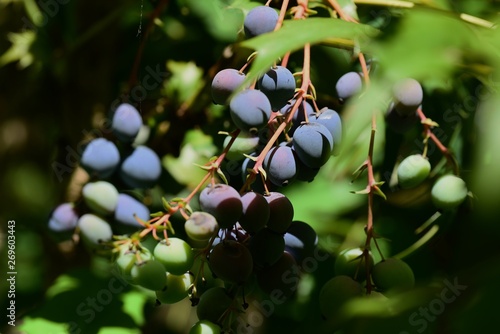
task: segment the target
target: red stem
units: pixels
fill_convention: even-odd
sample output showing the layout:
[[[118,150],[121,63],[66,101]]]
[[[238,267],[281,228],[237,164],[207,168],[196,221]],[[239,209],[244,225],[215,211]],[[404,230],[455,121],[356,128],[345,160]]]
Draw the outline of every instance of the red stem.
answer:
[[[428,119],[423,112],[421,108],[417,108],[417,113],[424,127],[425,136],[429,138],[434,142],[438,148],[446,158],[448,162],[453,166],[454,172],[457,175],[459,175],[459,169],[457,164],[448,148],[440,141],[432,131],[432,125],[425,123]]]

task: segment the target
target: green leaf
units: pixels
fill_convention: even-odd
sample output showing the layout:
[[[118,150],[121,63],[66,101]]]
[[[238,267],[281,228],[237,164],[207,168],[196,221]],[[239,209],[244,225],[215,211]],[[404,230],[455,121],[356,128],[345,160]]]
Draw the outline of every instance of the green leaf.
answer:
[[[136,314],[143,311],[144,304],[137,301],[133,304],[137,310],[131,311],[132,304],[124,307],[124,303],[129,300],[121,295],[130,291],[130,285],[114,272],[103,277],[96,276],[88,269],[76,269],[60,276],[48,290],[46,298],[37,307],[20,318],[18,329],[24,333],[55,333],[59,334],[74,333],[100,333],[105,328],[114,327],[120,330],[111,331],[107,329],[104,333],[140,333],[139,326],[135,321],[142,319]]]
[[[179,157],[175,157],[171,155],[165,156],[162,161],[163,165],[178,183],[191,187],[195,187],[205,175],[206,171],[198,166],[202,166],[216,153],[217,149],[213,143],[211,137],[204,134],[199,130],[191,130],[186,135],[184,139]]]
[[[60,323],[56,322],[40,317],[28,317],[23,317],[23,323],[18,328],[25,333],[52,333],[63,334],[70,333],[70,325],[65,323]]]
[[[148,296],[140,291],[133,290],[123,294],[121,297],[123,304],[123,312],[131,317],[138,326],[143,326],[145,322],[145,319],[143,310],[148,300]]]
[[[328,231],[332,227],[331,222],[335,217],[339,216],[344,212],[351,210],[358,207],[366,201],[365,196],[358,196],[350,195],[349,192],[353,187],[348,180],[336,180],[334,186],[328,178],[327,172],[320,171],[312,183],[295,183],[292,188],[287,188],[285,194],[293,204],[295,213],[295,219],[304,221],[310,224],[317,231]],[[333,199],[331,200],[318,200],[317,194],[321,194],[323,198]]]
[[[378,55],[381,67],[387,70],[388,77],[392,80],[406,77],[410,77],[420,80],[424,79],[435,85],[441,82],[446,82],[457,66],[461,64],[463,55],[475,52],[484,52],[485,46],[480,40],[470,25],[445,12],[423,10],[414,8],[405,15],[397,32],[392,38],[386,39],[378,43],[373,43],[369,48],[371,52]]]
[[[361,49],[364,49],[365,42],[377,34],[378,30],[366,25],[347,22],[338,19],[324,18],[310,18],[306,20],[289,20],[284,22],[283,27],[279,30],[274,32],[261,35],[243,42],[240,44],[244,47],[256,50],[258,54],[252,65],[251,69],[248,74],[244,85],[254,80],[263,73],[280,57],[291,51],[296,51],[303,47],[306,43],[316,44],[326,40],[334,46],[337,41],[339,45],[344,45],[346,40],[355,40],[360,43]]]
[[[229,184],[229,183],[225,175],[221,169],[219,167],[217,170],[217,173],[221,179],[225,184]]]
[[[186,0],[186,4],[192,12],[202,20],[208,32],[217,39],[224,42],[234,42],[237,40],[238,32],[242,26],[244,18],[244,14],[239,5],[229,6],[224,1],[218,0],[207,1],[191,0]]]
[[[47,298],[52,298],[62,293],[70,291],[76,289],[78,289],[80,285],[80,281],[76,278],[68,275],[60,275],[56,280],[52,286],[48,288],[46,294]]]
[[[180,62],[169,60],[166,66],[168,71],[171,73],[171,77],[165,82],[164,89],[167,97],[176,101],[179,103],[185,102],[194,97],[203,86],[203,72],[201,68],[197,67],[194,62]]]

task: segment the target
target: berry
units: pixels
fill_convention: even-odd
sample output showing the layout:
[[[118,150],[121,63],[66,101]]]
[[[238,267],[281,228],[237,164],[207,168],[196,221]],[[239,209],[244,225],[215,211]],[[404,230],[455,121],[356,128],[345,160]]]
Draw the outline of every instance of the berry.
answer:
[[[434,184],[431,191],[432,200],[435,206],[440,209],[445,210],[453,209],[458,206],[464,201],[467,196],[468,191],[465,182],[460,178],[454,175],[449,174],[440,177]]]
[[[258,87],[268,98],[271,104],[273,110],[279,110],[285,106],[289,100],[293,98],[296,87],[295,79],[291,71],[282,66],[277,66],[272,68],[261,77],[258,81]]]
[[[160,177],[162,169],[160,160],[157,154],[152,150],[146,146],[137,146],[134,150],[123,162],[121,166],[120,174],[124,182],[129,186],[135,188],[149,188],[153,186]]]
[[[221,228],[229,228],[237,222],[242,213],[242,207],[241,198],[238,192],[230,186],[225,184],[217,184],[213,185],[209,185],[200,193],[199,200],[202,211],[212,214],[215,217],[218,223]]]
[[[268,267],[261,270],[257,273],[257,281],[259,286],[263,291],[276,297],[274,294],[279,293],[278,297],[279,299],[288,298],[296,291],[300,278],[300,270],[294,258],[288,253],[284,252],[275,263]]]
[[[84,150],[80,161],[81,165],[90,175],[95,175],[100,178],[107,178],[115,171],[120,161],[120,155],[118,149],[114,143],[103,138],[96,138],[88,143]]]
[[[401,188],[406,189],[415,187],[422,183],[429,175],[431,168],[429,161],[420,154],[415,154],[407,157],[401,162],[397,169],[398,181]]]
[[[261,129],[267,124],[271,115],[271,105],[267,96],[261,91],[253,89],[247,89],[236,94],[230,101],[230,116],[234,123],[239,129],[247,131],[254,129]]]
[[[348,276],[341,275],[334,277],[325,283],[321,289],[319,295],[319,304],[321,313],[325,318],[330,319],[336,316],[338,312],[346,302],[354,298],[362,296],[363,292],[363,289],[360,283]]]
[[[399,291],[411,289],[415,285],[415,280],[413,272],[410,266],[400,259],[393,258],[389,258],[378,263],[373,267],[372,276],[373,281],[379,290],[384,291],[394,290]]]
[[[215,287],[207,290],[201,295],[196,311],[199,320],[207,320],[215,324],[218,323],[222,315],[228,310],[232,303],[232,298],[228,295],[223,287]]]
[[[251,38],[265,33],[272,32],[277,24],[278,18],[278,14],[275,9],[267,6],[257,6],[248,12],[245,18],[244,23],[244,31],[247,38]]]
[[[327,128],[332,136],[333,142],[333,154],[336,155],[338,154],[342,139],[342,124],[341,119],[338,113],[331,109],[325,107],[320,110],[318,114],[309,114],[309,121],[322,124]]]
[[[190,289],[193,282],[193,277],[188,273],[181,275],[175,275],[171,273],[167,272],[166,277],[165,287],[160,291],[156,291],[156,298],[162,303],[167,304],[171,304],[176,303],[182,300],[187,297]]]
[[[276,192],[270,192],[269,194],[263,197],[267,200],[270,210],[270,214],[269,219],[267,223],[267,227],[272,231],[279,233],[285,233],[288,228],[292,222],[294,214],[293,206],[289,199],[284,195],[280,193]]]
[[[115,220],[120,223],[137,227],[142,227],[134,217],[134,214],[143,221],[148,221],[150,218],[150,212],[148,208],[141,202],[137,200],[131,196],[126,194],[119,194],[117,204],[115,209],[114,216]]]
[[[214,247],[220,243],[225,240],[230,240],[239,242],[244,244],[246,240],[250,237],[249,233],[245,230],[241,228],[241,227],[238,222],[232,229],[224,231],[225,230],[219,230],[219,232],[214,241],[212,245],[212,247]]]
[[[165,278],[166,272],[164,266],[160,262],[153,259],[140,263],[137,263],[132,267],[131,272],[131,276],[134,283],[143,287],[147,289],[155,291],[162,290],[165,286],[166,281]]]
[[[191,246],[186,242],[179,238],[171,237],[166,240],[161,240],[155,247],[153,253],[155,259],[162,264],[167,271],[175,275],[181,275],[188,271],[192,267],[194,260],[194,255]]]
[[[206,320],[201,320],[197,322],[190,328],[190,330],[188,334],[220,334],[221,330],[219,326],[210,321]]]
[[[314,251],[318,243],[318,237],[316,233],[312,227],[308,224],[304,222],[300,221],[293,221],[289,227],[284,235],[285,245],[285,250],[293,256],[297,263],[301,263],[304,259],[308,257],[313,256]]]
[[[421,86],[419,82],[414,79],[409,78],[398,81],[394,86],[393,91],[394,107],[398,114],[404,117],[407,117],[412,115],[422,103],[423,97],[423,91]]]
[[[89,182],[83,187],[82,192],[83,197],[85,202],[90,209],[96,213],[106,215],[112,213],[115,209],[117,205],[118,199],[118,192],[114,185],[105,181]]]
[[[278,146],[272,148],[267,154],[264,159],[263,166],[267,172],[267,176],[271,182],[278,186],[285,186],[289,184],[295,177],[297,173],[297,169],[296,160],[294,153],[290,147],[286,146]]]
[[[248,247],[252,256],[254,263],[260,267],[268,267],[275,263],[280,258],[283,253],[285,249],[285,244],[283,236],[270,230],[269,228],[265,228],[260,230],[254,235],[250,238]]]
[[[331,154],[333,147],[333,139],[331,134],[325,126],[319,123],[306,123],[298,127],[293,136],[293,146],[298,157],[305,165],[311,168],[318,168],[324,165],[328,160]]]
[[[296,179],[300,181],[308,182],[312,182],[321,169],[319,168],[312,168],[308,166],[307,166],[298,158],[295,159],[295,160],[297,167]],[[295,152],[295,150],[293,146],[292,145],[292,149],[294,152],[295,156],[297,156]]]
[[[74,203],[64,203],[57,206],[52,213],[48,225],[50,229],[57,232],[64,231],[73,230],[77,226],[78,220],[78,216],[74,209]]]
[[[129,282],[133,283],[131,272],[135,264],[151,260],[152,256],[151,252],[146,248],[141,248],[141,250],[135,250],[129,249],[129,245],[120,248],[119,252],[116,258],[115,262],[121,275]]]
[[[78,227],[83,238],[92,245],[96,245],[103,241],[107,241],[111,240],[113,234],[110,225],[105,221],[99,217],[93,214],[85,214],[79,218],[78,223]]]
[[[121,103],[115,111],[112,118],[112,122],[111,127],[113,132],[120,141],[127,142],[133,142],[142,126],[142,119],[140,114],[137,109],[133,106],[127,103]]]
[[[237,241],[229,240],[224,240],[213,248],[208,260],[210,268],[214,275],[223,280],[230,283],[239,284],[246,282],[252,273],[253,267],[252,256],[247,248]]]
[[[245,74],[242,73],[235,69],[223,69],[217,73],[213,79],[211,86],[212,98],[214,103],[222,105],[227,104],[227,101],[232,94],[240,87],[243,82],[245,78]]]
[[[347,99],[358,93],[362,88],[363,82],[363,78],[361,74],[357,72],[348,72],[341,76],[337,82],[335,87],[337,95],[337,97],[343,100]]]
[[[242,204],[243,206],[242,215],[239,220],[240,225],[249,233],[254,233],[265,227],[266,224],[269,219],[270,215],[270,210],[269,205],[264,196],[254,192],[246,192],[241,198]]]
[[[203,241],[207,242],[214,233],[218,228],[217,222],[214,216],[208,213],[204,212],[193,212],[189,218],[184,225],[185,230],[188,237],[195,241]]]

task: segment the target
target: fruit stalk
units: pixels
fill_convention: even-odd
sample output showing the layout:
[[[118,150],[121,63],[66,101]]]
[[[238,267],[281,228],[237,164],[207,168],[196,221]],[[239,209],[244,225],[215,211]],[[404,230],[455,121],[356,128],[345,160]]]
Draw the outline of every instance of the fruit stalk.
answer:
[[[417,108],[417,113],[423,125],[426,138],[430,138],[436,145],[448,161],[453,167],[454,174],[458,176],[459,174],[459,168],[452,154],[449,150],[437,137],[432,131],[432,126],[428,120],[429,120],[423,112],[421,108]]]

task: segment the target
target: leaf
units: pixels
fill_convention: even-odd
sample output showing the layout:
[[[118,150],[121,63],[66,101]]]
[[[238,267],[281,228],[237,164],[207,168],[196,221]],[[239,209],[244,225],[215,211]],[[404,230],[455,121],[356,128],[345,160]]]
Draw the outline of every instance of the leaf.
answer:
[[[225,184],[229,184],[229,183],[225,175],[221,169],[222,168],[218,168],[217,171],[217,173],[221,179]]]
[[[178,183],[191,187],[195,187],[207,172],[198,166],[203,166],[216,152],[217,148],[213,143],[211,137],[203,134],[200,130],[191,130],[186,135],[184,139],[179,157],[175,157],[171,155],[165,156],[162,160],[163,165]]]
[[[145,322],[145,319],[143,310],[145,305],[148,300],[148,296],[140,291],[133,290],[123,294],[121,297],[123,304],[123,312],[131,317],[138,326],[143,326]]]
[[[476,52],[483,53],[490,47],[480,39],[479,31],[475,32],[469,25],[457,18],[452,16],[445,12],[431,11],[414,8],[405,15],[396,33],[392,37],[373,44],[369,47],[370,51],[378,55],[381,67],[387,70],[387,76],[393,80],[406,77],[411,77],[421,81],[426,80],[434,84],[438,82],[446,82],[457,66],[461,65],[463,55]]]
[[[431,240],[439,230],[440,227],[437,225],[433,225],[428,231],[427,233],[422,236],[422,237],[409,247],[401,252],[395,255],[392,256],[396,258],[402,259],[408,256],[418,250]]]
[[[197,67],[194,62],[180,62],[169,60],[166,65],[167,69],[171,75],[169,79],[165,81],[164,88],[166,97],[181,103],[187,101],[195,96],[199,90],[203,87],[203,72],[201,68]]]
[[[42,317],[29,317],[29,316],[22,319],[23,323],[17,327],[25,333],[52,333],[65,334],[70,332],[71,325],[69,324],[56,322],[46,319]]]
[[[247,75],[246,81],[243,85],[250,83],[263,73],[280,57],[289,52],[297,51],[307,43],[316,44],[326,40],[333,44],[337,41],[341,44],[342,40],[357,40],[360,44],[362,51],[366,41],[378,34],[378,30],[366,25],[347,22],[337,19],[325,18],[310,18],[306,20],[291,20],[285,21],[281,29],[271,33],[264,34],[242,42],[241,46],[256,50],[258,54],[252,65],[251,69]]]
[[[144,303],[133,303],[137,309],[132,312],[131,306],[124,307],[124,302],[128,300],[122,296],[130,290],[130,285],[120,277],[118,273],[113,271],[111,275],[104,277],[95,276],[89,269],[75,269],[58,277],[52,286],[48,289],[47,296],[37,308],[30,311],[20,319],[18,329],[24,333],[56,333],[60,334],[73,333],[97,333],[102,331],[112,334],[111,330],[104,331],[101,329],[111,327],[120,329],[112,333],[141,333],[135,320],[141,320],[136,314],[143,311]]]
[[[357,191],[351,191],[349,192],[353,194],[357,194],[364,195],[369,194],[370,191],[368,187],[365,187],[367,188]]]
[[[1,55],[0,56],[0,67],[4,66],[12,62],[19,62],[20,68],[25,68],[29,66],[33,63],[34,59],[33,54],[29,51],[36,39],[36,33],[30,30],[20,33],[10,33],[6,36],[12,44],[10,48]]]
[[[192,12],[202,20],[208,32],[217,39],[224,42],[234,42],[237,40],[238,32],[242,27],[244,16],[241,5],[236,3],[232,6],[228,6],[221,0],[204,1],[194,0],[186,0],[186,4]]]

